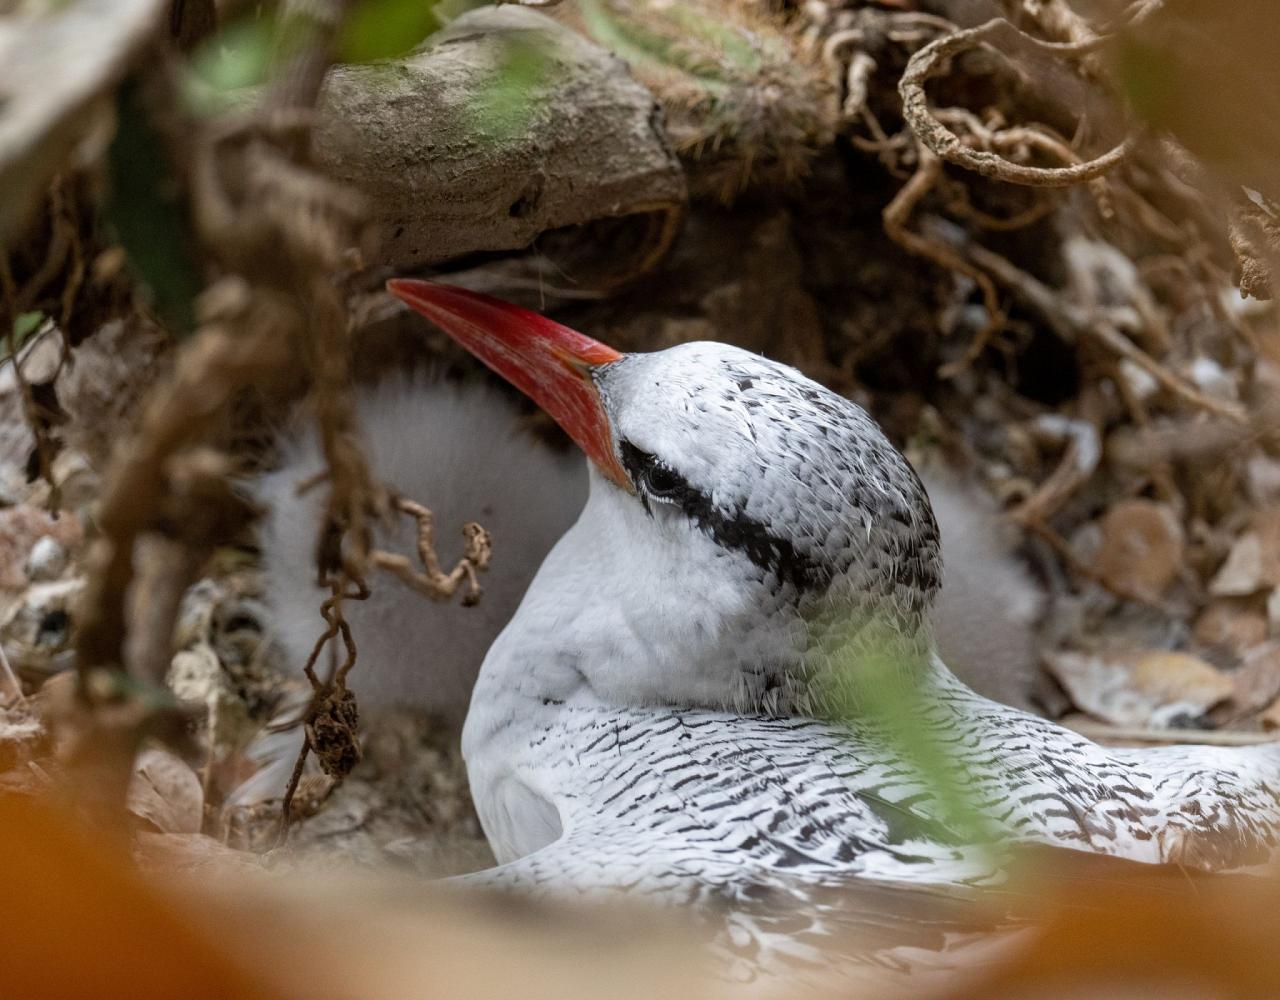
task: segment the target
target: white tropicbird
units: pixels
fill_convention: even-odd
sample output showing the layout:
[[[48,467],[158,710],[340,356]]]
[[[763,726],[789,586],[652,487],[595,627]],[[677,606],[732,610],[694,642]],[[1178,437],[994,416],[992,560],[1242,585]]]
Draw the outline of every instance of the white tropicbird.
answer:
[[[653,353],[626,355],[536,314],[469,291],[413,280],[393,280],[388,288],[540,404],[576,441],[591,461],[589,496],[582,514],[546,557],[515,615],[484,659],[464,728],[463,747],[476,807],[499,864],[483,881],[555,893],[628,891],[676,904],[724,904],[729,914],[723,941],[756,970],[787,954],[804,957],[816,938],[864,919],[867,891],[888,884],[946,889],[996,882],[999,861],[967,841],[943,788],[903,761],[882,716],[835,712],[846,680],[892,656],[894,669],[881,680],[917,692],[914,728],[951,752],[949,779],[982,813],[995,837],[1004,842],[1067,848],[1151,863],[1172,861],[1208,869],[1240,867],[1270,857],[1280,816],[1280,747],[1105,749],[1051,722],[977,696],[954,677],[934,652],[929,615],[941,578],[938,533],[927,495],[913,470],[863,410],[790,368],[720,343],[690,343]]]

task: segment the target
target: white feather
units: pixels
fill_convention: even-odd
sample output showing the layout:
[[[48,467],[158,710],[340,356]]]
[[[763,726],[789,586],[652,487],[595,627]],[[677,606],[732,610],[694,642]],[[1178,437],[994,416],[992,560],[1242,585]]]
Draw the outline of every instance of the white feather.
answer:
[[[363,708],[402,704],[426,709],[460,727],[483,656],[513,613],[544,556],[573,521],[585,497],[585,467],[578,453],[559,453],[538,441],[522,426],[520,413],[508,398],[478,382],[457,386],[432,378],[394,378],[358,391],[356,411],[374,475],[403,495],[427,505],[436,515],[437,550],[446,568],[462,554],[461,525],[475,519],[491,532],[495,549],[490,570],[480,577],[485,594],[476,607],[461,607],[458,599],[436,604],[386,575],[373,577],[371,598],[344,606],[361,654],[349,680]],[[267,510],[260,533],[268,602],[273,612],[272,633],[292,669],[300,672],[323,626],[318,607],[328,593],[315,585],[315,553],[324,483],[299,496],[297,489],[323,467],[313,428],[299,415],[281,445],[281,465],[252,486],[255,497]],[[233,800],[247,803],[281,796],[300,747],[301,733],[291,730],[261,739],[250,751],[260,770],[234,793]],[[413,526],[404,521],[392,532],[378,531],[377,545],[416,558]],[[295,718],[298,707],[289,705],[281,717]]]

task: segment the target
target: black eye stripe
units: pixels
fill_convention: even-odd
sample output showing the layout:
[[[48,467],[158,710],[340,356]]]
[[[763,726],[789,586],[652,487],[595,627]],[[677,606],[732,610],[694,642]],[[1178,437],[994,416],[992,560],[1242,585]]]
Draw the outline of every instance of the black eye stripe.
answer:
[[[680,507],[691,522],[725,548],[743,553],[754,564],[774,574],[779,580],[791,583],[801,592],[830,583],[832,570],[799,550],[792,542],[773,533],[763,524],[749,517],[742,511],[726,511],[713,504],[710,497],[693,486],[678,473],[663,464],[657,457],[638,448],[625,439],[620,444],[620,457],[624,468],[641,493],[641,500],[648,510],[648,495],[659,496]],[[664,490],[656,492],[652,477],[655,470],[660,470],[671,482]]]

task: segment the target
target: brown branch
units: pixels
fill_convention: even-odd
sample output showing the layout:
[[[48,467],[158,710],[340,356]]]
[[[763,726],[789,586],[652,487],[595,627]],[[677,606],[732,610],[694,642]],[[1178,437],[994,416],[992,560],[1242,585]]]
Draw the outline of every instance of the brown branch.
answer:
[[[1025,527],[1038,523],[1044,523],[1051,518],[1081,485],[1088,481],[1093,470],[1082,463],[1079,445],[1073,438],[1068,443],[1058,464],[1050,475],[1017,507],[1009,513],[1010,518]]]
[[[1085,337],[1092,338],[1116,354],[1131,361],[1150,374],[1166,390],[1198,408],[1242,425],[1248,423],[1247,414],[1239,405],[1209,396],[1178,376],[1126,337],[1111,324],[1099,316],[1086,314],[1060,298],[1052,290],[999,254],[975,243],[970,243],[965,250],[972,261],[1016,294],[1024,304],[1034,309],[1061,336],[1070,341]]]
[[[314,694],[306,716],[307,752],[317,753],[327,774],[344,773],[358,757],[355,705],[344,680],[356,657],[355,644],[341,611],[341,600],[367,593],[361,581],[370,546],[370,522],[380,513],[382,490],[371,478],[354,431],[355,417],[350,397],[348,323],[343,293],[332,277],[362,240],[364,201],[358,194],[322,175],[311,162],[311,112],[347,0],[322,3],[294,4],[293,23],[305,25],[305,47],[272,87],[262,113],[220,122],[198,134],[189,177],[193,220],[206,250],[219,261],[225,276],[201,296],[198,332],[180,349],[172,374],[150,392],[136,436],[118,453],[107,476],[98,519],[102,534],[92,549],[77,654],[82,699],[95,709],[104,708],[101,679],[118,680],[117,672],[126,667],[148,686],[162,683],[179,596],[207,554],[246,514],[227,486],[227,467],[205,461],[200,446],[214,439],[234,400],[249,386],[272,393],[294,377],[300,362],[313,375],[316,407],[331,487],[325,525],[336,557],[327,578],[337,581],[325,614],[327,630],[315,653],[337,636],[347,647],[347,661],[323,684],[308,664]],[[125,649],[128,615],[124,598],[134,580],[140,543],[157,537],[182,547],[176,573],[150,572],[149,613],[135,615],[129,653]],[[142,721],[116,712],[129,731],[118,734],[123,747],[135,745]],[[146,719],[148,698],[124,695]],[[130,760],[124,753],[112,765],[117,771]]]

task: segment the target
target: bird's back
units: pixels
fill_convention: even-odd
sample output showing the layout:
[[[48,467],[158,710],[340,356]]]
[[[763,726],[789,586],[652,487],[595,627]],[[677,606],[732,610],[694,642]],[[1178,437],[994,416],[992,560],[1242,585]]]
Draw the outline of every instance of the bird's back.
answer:
[[[1280,812],[1280,752],[1273,746],[1228,751],[1190,746],[1171,750],[1111,750],[1037,717],[991,703],[944,677],[918,719],[922,731],[949,752],[947,774],[924,774],[881,723],[739,716],[723,712],[644,709],[565,708],[518,752],[514,776],[556,810],[563,833],[553,844],[507,865],[463,879],[474,884],[550,896],[599,898],[621,893],[694,912],[708,929],[727,975],[749,979],[817,970],[823,978],[840,969],[863,982],[878,975],[964,968],[1016,932],[1025,895],[1008,878],[1012,850],[1102,854],[1122,862],[1169,863],[1211,870],[1249,866],[1273,855]]]
[[[500,878],[572,892],[625,886],[645,894],[729,895],[772,875],[822,882],[864,878],[933,885],[977,886],[1000,878],[996,844],[1025,843],[1068,848],[1153,863],[1171,861],[1220,870],[1265,861],[1277,843],[1276,823],[1280,820],[1280,748],[1107,749],[1046,720],[984,700],[953,681],[942,680],[915,716],[918,732],[946,754],[943,768],[914,760],[882,722],[855,719],[839,724],[804,718],[743,717],[720,712],[630,709],[563,708],[555,723],[531,735],[514,770],[525,785],[555,806],[564,831],[558,844],[509,866]]]

